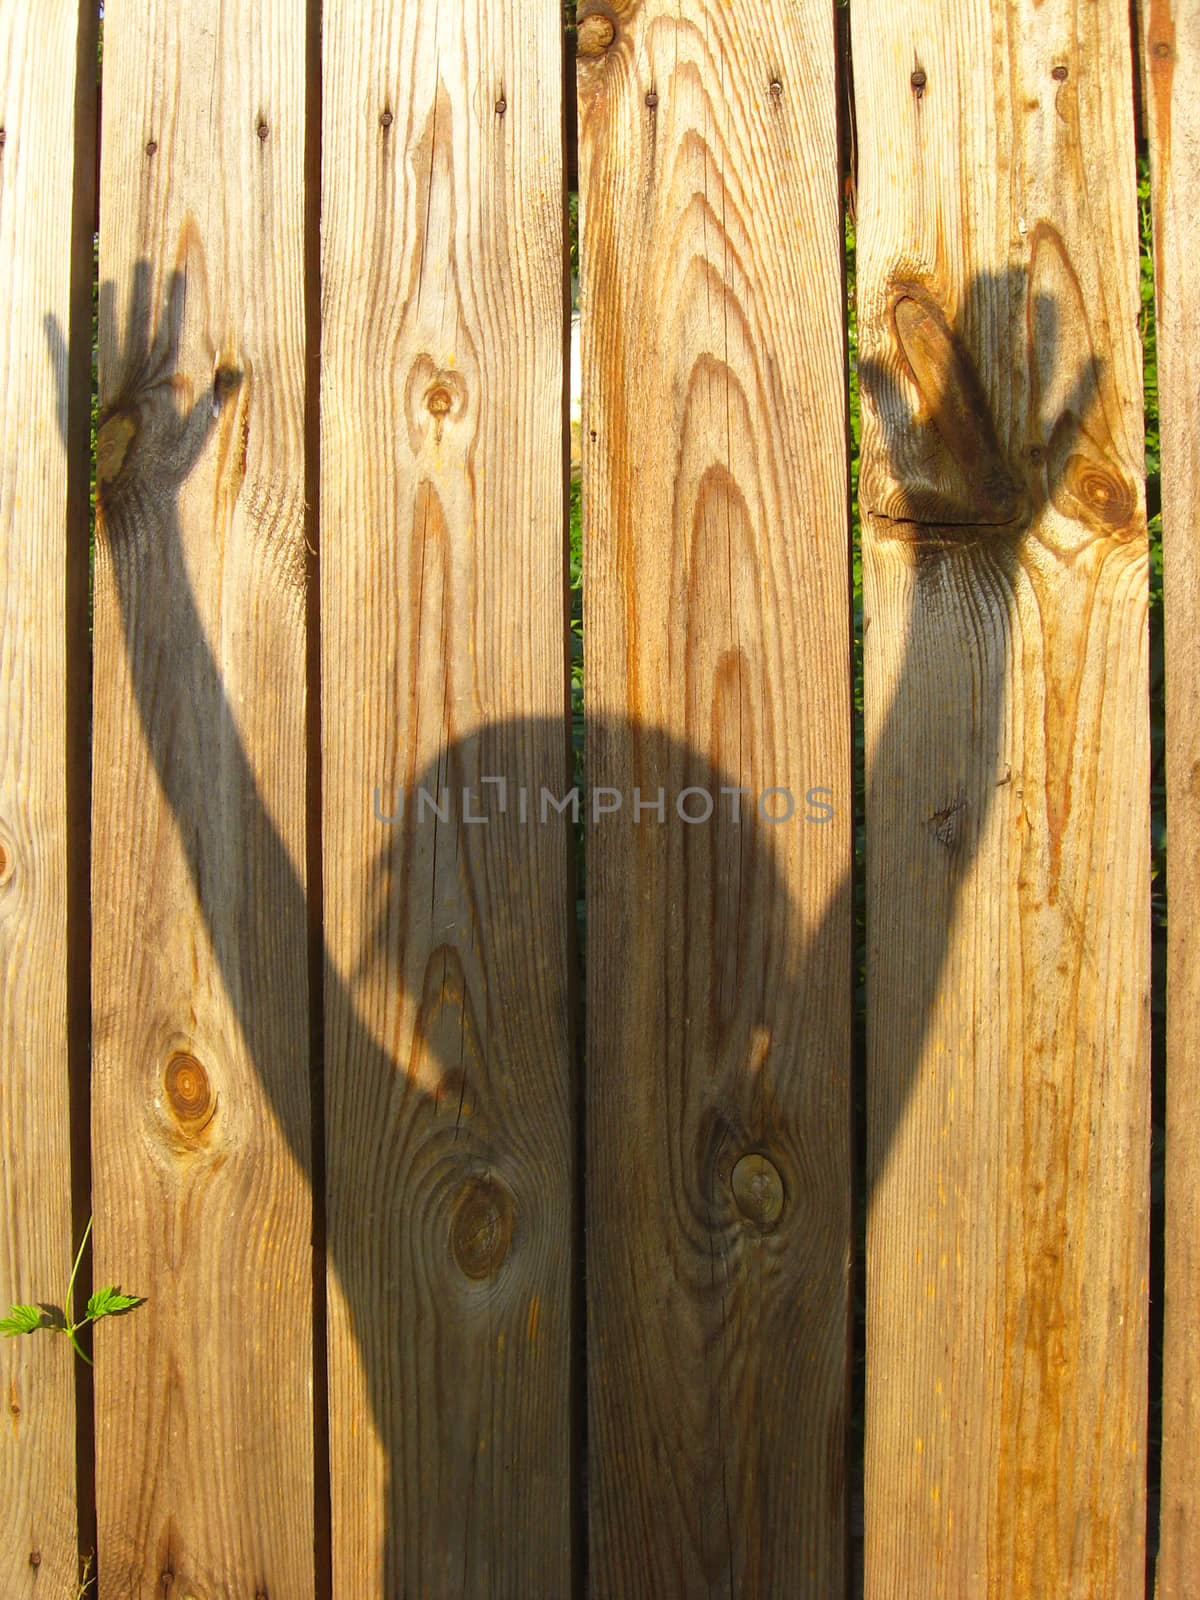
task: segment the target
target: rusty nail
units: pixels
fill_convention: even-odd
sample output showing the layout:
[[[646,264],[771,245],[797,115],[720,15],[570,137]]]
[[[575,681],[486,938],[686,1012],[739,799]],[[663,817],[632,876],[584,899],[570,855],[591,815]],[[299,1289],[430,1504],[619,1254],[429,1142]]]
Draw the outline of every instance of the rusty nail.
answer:
[[[393,113],[389,110],[385,110],[381,115],[380,120],[381,127],[388,128],[392,125],[394,120]]]
[[[502,116],[506,113],[507,107],[507,101],[502,97],[497,100],[495,106],[495,110],[498,115]]]
[[[269,127],[264,121],[257,126],[257,133],[260,141],[265,141],[269,135]]]
[[[645,98],[645,103],[648,108],[653,109],[657,106],[659,97],[655,91],[649,91]]]
[[[769,90],[772,97],[776,99],[780,99],[782,92],[782,85],[781,81],[777,79],[772,79],[769,85]]]
[[[150,140],[146,146],[146,154],[152,157],[157,153],[158,145],[155,140]]]
[[[1056,81],[1061,82],[1065,81],[1069,76],[1067,65],[1058,64],[1053,67],[1051,75]]]
[[[927,83],[927,76],[924,70],[918,68],[912,72],[910,79],[910,83],[913,89],[917,90],[918,92],[923,90]]]
[[[34,1549],[29,1556],[29,1565],[35,1569],[40,1567],[42,1559],[40,1550]]]

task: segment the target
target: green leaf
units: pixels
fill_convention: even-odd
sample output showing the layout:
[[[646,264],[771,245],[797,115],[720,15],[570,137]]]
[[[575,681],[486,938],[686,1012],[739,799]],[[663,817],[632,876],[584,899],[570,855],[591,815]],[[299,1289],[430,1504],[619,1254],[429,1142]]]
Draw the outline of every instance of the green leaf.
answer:
[[[118,1286],[108,1286],[95,1291],[88,1300],[86,1316],[89,1320],[94,1321],[106,1316],[118,1314],[134,1308],[144,1303],[143,1297],[122,1293]]]
[[[9,1316],[0,1320],[0,1330],[7,1338],[33,1332],[49,1324],[49,1320],[39,1307],[28,1305],[12,1305]]]

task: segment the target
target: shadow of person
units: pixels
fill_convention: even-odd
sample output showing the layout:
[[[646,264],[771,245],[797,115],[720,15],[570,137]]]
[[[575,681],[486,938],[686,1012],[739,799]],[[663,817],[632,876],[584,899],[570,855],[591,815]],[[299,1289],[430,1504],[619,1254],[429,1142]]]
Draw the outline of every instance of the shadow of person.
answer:
[[[189,581],[177,499],[242,381],[229,365],[196,389],[178,380],[188,277],[172,274],[156,311],[149,262],[133,271],[122,354],[103,380],[97,458],[97,603],[119,618],[142,735],[178,835],[218,969],[267,1100],[300,1169],[325,1173],[330,1268],[329,1380],[334,1592],[339,1594],[522,1594],[556,1600],[578,1586],[580,1284],[583,1241],[576,1184],[579,1100],[586,1104],[588,1476],[593,1580],[601,1593],[834,1593],[844,1581],[847,1331],[852,1233],[850,1008],[854,885],[849,860],[831,862],[826,811],[849,805],[848,774],[831,774],[829,797],[798,782],[787,822],[770,821],[749,773],[725,771],[678,730],[590,715],[583,823],[588,852],[589,1057],[582,1083],[575,1069],[571,812],[558,806],[573,786],[567,716],[498,716],[402,759],[403,791],[363,795],[363,825],[380,830],[375,870],[358,892],[359,955],[348,967],[323,950],[327,1150],[314,1156],[306,1074],[279,1045],[269,1008],[240,1004],[264,979],[278,931],[307,925],[306,887],[265,803]],[[874,1039],[868,1186],[877,1181],[921,1059],[960,892],[1003,785],[1004,701],[1017,569],[1042,506],[1064,494],[1096,409],[1098,367],[1058,384],[1047,446],[1031,465],[1000,432],[970,347],[924,286],[905,282],[889,298],[889,356],[862,365],[864,395],[879,430],[877,473],[864,472],[864,508],[905,575],[910,621],[869,752],[868,814],[898,850],[896,868],[876,862],[870,881],[911,911],[916,872],[926,908],[902,978],[886,991],[888,1040]],[[1054,308],[1016,273],[971,284],[961,326],[979,330],[998,303],[1029,310],[1030,382],[1058,367]],[[129,1570],[157,1577],[157,1527],[125,1532]],[[905,934],[872,905],[869,950]],[[215,859],[241,863],[237,898],[223,901]],[[208,1570],[204,1551],[176,1549],[176,1576]],[[630,1465],[679,1459],[688,1470],[636,1473]],[[600,791],[622,803],[593,816]]]

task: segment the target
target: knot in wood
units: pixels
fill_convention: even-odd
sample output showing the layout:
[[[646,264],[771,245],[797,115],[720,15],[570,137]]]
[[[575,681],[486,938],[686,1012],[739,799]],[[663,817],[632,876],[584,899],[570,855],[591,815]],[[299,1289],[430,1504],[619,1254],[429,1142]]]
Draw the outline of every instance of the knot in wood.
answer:
[[[165,1075],[165,1089],[172,1112],[181,1122],[191,1125],[204,1122],[210,1113],[213,1099],[207,1071],[195,1056],[187,1052],[181,1052],[174,1055],[168,1063]]]
[[[579,24],[577,40],[577,54],[584,56],[597,56],[602,54],[612,45],[615,35],[615,28],[611,18],[599,13],[594,13],[584,18]]]
[[[426,399],[427,408],[432,415],[438,418],[443,417],[450,411],[452,403],[452,397],[448,389],[440,384],[430,390]]]
[[[214,401],[218,407],[223,406],[226,400],[235,393],[242,383],[244,375],[238,368],[227,364],[222,364],[215,369],[213,380]]]
[[[96,443],[96,474],[100,485],[111,482],[120,474],[130,446],[137,433],[137,422],[127,411],[115,412],[99,426]]]
[[[1137,513],[1137,497],[1133,486],[1122,476],[1087,455],[1076,453],[1069,457],[1064,476],[1064,487],[1077,506],[1084,520],[1099,532],[1114,534],[1129,527]]]
[[[743,1219],[761,1233],[770,1232],[777,1224],[782,1213],[785,1196],[783,1181],[779,1171],[766,1156],[758,1152],[751,1152],[741,1157],[734,1166],[731,1175],[731,1185],[736,1205]]]
[[[954,851],[961,841],[966,824],[967,801],[964,795],[959,794],[942,807],[934,811],[928,819],[928,826],[935,839],[948,850]]]
[[[511,1193],[494,1175],[469,1180],[462,1190],[455,1208],[451,1225],[451,1251],[460,1270],[471,1281],[482,1281],[494,1276],[509,1253],[513,1232],[514,1208]]]

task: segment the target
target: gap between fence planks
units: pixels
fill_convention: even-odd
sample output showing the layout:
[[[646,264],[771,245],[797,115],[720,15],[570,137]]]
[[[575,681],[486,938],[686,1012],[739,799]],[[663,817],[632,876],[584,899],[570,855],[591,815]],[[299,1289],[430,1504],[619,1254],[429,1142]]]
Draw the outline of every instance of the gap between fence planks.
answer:
[[[581,14],[578,40],[589,783],[619,792],[626,815],[589,829],[587,1152],[590,1584],[597,1595],[834,1595],[845,1582],[851,968],[850,678],[846,413],[837,80],[832,10],[800,3],[781,17],[756,1],[653,3]],[[674,807],[685,785],[710,792],[718,809],[704,826],[684,825]],[[762,819],[757,797],[775,786],[795,791],[797,815],[779,827]],[[804,794],[820,785],[832,794],[833,821],[806,823]],[[652,803],[666,789],[664,820],[629,815],[638,795]],[[726,789],[743,787],[735,825]]]
[[[869,1162],[866,1595],[1130,1597],[1143,1594],[1149,1091],[1147,593],[1129,9],[1116,0],[1079,9],[1070,3],[862,4],[853,13],[859,171],[859,290],[868,788]]]
[[[1200,937],[1193,911],[1200,902],[1200,568],[1196,521],[1200,504],[1200,444],[1195,411],[1200,372],[1200,298],[1196,283],[1200,170],[1200,15],[1194,6],[1150,0],[1141,7],[1144,81],[1152,171],[1161,446],[1166,709],[1169,927],[1167,985],[1165,1206],[1166,1212],[1160,1544],[1156,1576],[1156,1600],[1188,1600],[1200,1590],[1200,1496],[1197,1492],[1196,1446],[1200,1431],[1200,1087],[1196,1033],[1200,1004]]]
[[[34,9],[22,0],[0,0],[0,605],[0,1307],[56,1300],[63,1292],[81,1219],[72,1209],[73,1087],[86,1076],[86,828],[88,335],[95,110],[95,20],[69,0]],[[89,1538],[90,1507],[77,1508],[75,1360],[65,1339],[39,1335],[0,1342],[0,1591],[7,1597],[75,1593],[80,1537]],[[88,1492],[86,1440],[80,1473]]]
[[[146,1306],[97,1335],[97,1485],[101,1600],[138,1593],[310,1596],[314,1588],[309,1037],[304,889],[305,825],[304,195],[306,6],[299,0],[251,0],[234,8],[109,0],[105,20],[101,207],[93,843],[94,1169],[97,1277],[147,1296]]]
[[[330,1425],[334,1589],[342,1595],[570,1595],[574,1580],[571,1517],[578,1416],[572,1404],[574,1173],[570,838],[566,817],[519,817],[516,788],[569,786],[564,533],[564,197],[560,11],[532,0],[454,5],[375,0],[325,12],[323,133],[322,616],[324,875],[329,964],[326,983]],[[513,786],[509,808],[483,780],[500,775]],[[422,787],[445,814],[417,808]]]

